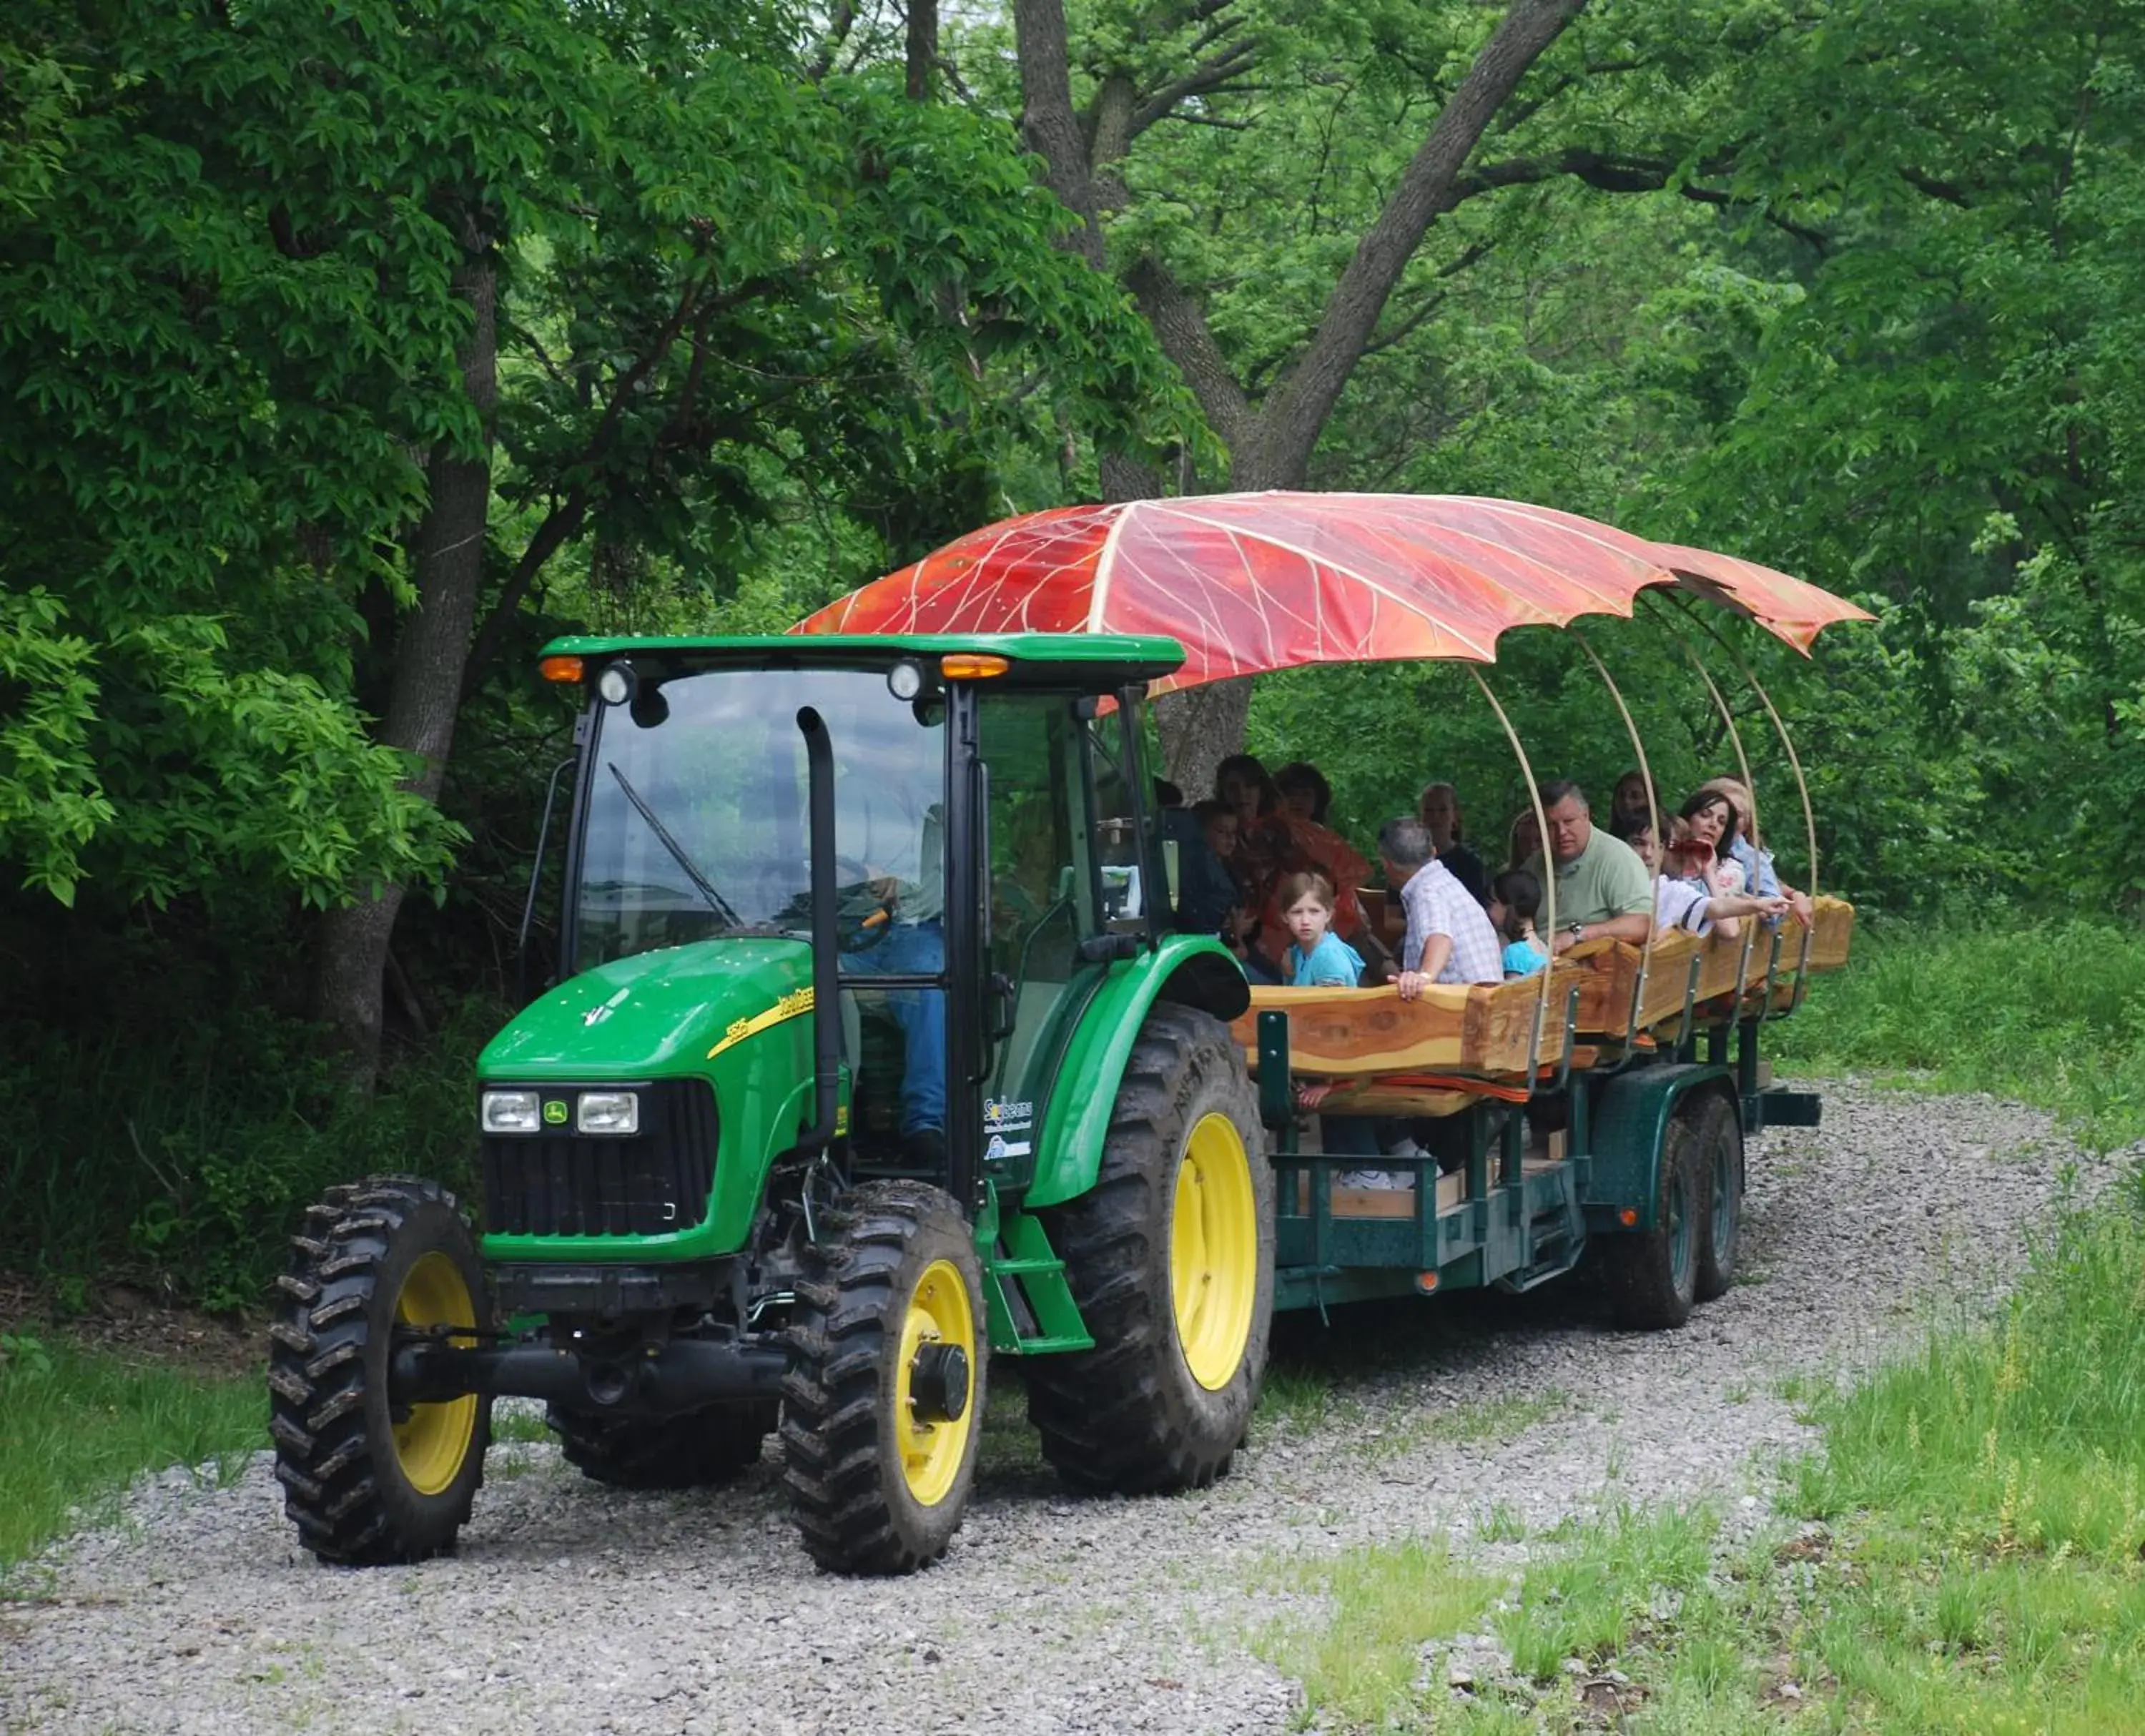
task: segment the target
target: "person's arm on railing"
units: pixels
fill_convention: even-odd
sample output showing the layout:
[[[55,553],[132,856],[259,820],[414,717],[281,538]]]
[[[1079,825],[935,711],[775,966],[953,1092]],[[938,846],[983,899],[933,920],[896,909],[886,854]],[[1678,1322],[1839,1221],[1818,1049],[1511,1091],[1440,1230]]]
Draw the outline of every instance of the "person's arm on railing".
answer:
[[[1560,954],[1584,940],[1603,939],[1620,940],[1635,945],[1644,945],[1651,926],[1651,917],[1644,913],[1621,915],[1597,923],[1568,925],[1559,929],[1554,938],[1554,950]]]

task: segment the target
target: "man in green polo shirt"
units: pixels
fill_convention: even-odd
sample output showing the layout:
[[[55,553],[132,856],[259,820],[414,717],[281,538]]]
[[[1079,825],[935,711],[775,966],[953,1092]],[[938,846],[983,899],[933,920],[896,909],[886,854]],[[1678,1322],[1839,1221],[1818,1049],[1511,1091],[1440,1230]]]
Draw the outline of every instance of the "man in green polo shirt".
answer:
[[[1555,866],[1554,948],[1560,953],[1583,939],[1609,938],[1643,945],[1650,932],[1655,901],[1649,873],[1630,846],[1593,827],[1588,799],[1576,782],[1556,779],[1541,787],[1540,795],[1548,829],[1548,853]],[[1544,879],[1542,858],[1539,853],[1525,865],[1540,880]]]

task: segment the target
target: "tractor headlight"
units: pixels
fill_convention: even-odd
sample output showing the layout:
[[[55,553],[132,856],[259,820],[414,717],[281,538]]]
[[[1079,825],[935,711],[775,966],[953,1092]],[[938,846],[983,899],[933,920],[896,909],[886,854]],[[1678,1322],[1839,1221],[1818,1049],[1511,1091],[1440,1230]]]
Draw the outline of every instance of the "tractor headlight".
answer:
[[[622,661],[611,664],[601,670],[595,684],[599,697],[606,704],[615,705],[623,704],[634,697],[638,685],[635,673],[630,664]]]
[[[535,1133],[541,1128],[539,1093],[530,1091],[490,1091],[481,1094],[481,1125],[484,1132],[496,1134]]]
[[[579,1097],[576,1124],[579,1132],[587,1135],[631,1135],[639,1132],[638,1093],[631,1092],[583,1092]]]

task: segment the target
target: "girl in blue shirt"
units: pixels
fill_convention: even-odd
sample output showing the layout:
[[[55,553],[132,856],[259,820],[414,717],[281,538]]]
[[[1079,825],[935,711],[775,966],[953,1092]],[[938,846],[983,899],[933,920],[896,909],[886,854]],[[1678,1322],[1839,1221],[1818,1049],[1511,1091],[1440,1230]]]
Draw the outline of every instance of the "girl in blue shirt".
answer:
[[[1284,960],[1285,980],[1290,987],[1358,987],[1366,962],[1331,930],[1336,900],[1331,883],[1321,873],[1307,871],[1285,876],[1277,891],[1285,925],[1293,939]]]
[[[1336,899],[1331,882],[1316,872],[1288,874],[1279,885],[1277,900],[1292,941],[1283,963],[1288,987],[1357,987],[1366,963],[1357,952],[1331,931]],[[1380,1155],[1379,1122],[1375,1117],[1327,1115],[1321,1122],[1323,1149],[1327,1155],[1374,1158]],[[1339,1186],[1347,1189],[1405,1189],[1414,1185],[1411,1174],[1365,1168],[1346,1172],[1338,1177]],[[1315,1082],[1300,1086],[1296,1095],[1300,1108],[1315,1111],[1333,1088],[1330,1082]]]
[[[1534,922],[1540,903],[1541,888],[1536,876],[1523,869],[1510,869],[1497,875],[1492,885],[1488,914],[1502,942],[1502,969],[1506,980],[1528,976],[1545,967],[1549,956],[1535,933]]]

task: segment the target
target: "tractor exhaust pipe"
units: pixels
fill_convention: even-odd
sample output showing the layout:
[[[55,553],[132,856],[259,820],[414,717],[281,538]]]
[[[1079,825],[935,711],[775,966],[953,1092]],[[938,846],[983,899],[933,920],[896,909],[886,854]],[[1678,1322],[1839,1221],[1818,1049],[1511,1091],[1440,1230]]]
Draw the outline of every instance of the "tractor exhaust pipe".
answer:
[[[839,994],[839,942],[837,931],[834,776],[830,739],[824,721],[814,707],[800,707],[795,719],[805,742],[808,764],[809,846],[812,926],[812,964],[816,1065],[815,1122],[800,1137],[798,1149],[809,1157],[824,1150],[835,1136],[839,1109],[839,1072],[844,1056]]]

